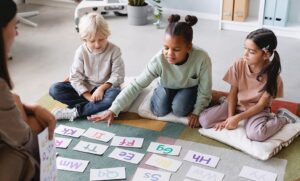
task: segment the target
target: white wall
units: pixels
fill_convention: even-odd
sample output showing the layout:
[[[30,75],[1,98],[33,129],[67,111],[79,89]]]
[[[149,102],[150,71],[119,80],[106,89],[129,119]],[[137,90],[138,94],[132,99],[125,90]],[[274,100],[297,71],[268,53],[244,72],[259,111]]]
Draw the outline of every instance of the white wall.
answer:
[[[219,14],[220,0],[161,0],[161,5],[163,8],[170,9],[176,9],[184,11],[190,11],[200,13],[213,14],[217,15]],[[152,3],[151,0],[147,0],[147,2]]]

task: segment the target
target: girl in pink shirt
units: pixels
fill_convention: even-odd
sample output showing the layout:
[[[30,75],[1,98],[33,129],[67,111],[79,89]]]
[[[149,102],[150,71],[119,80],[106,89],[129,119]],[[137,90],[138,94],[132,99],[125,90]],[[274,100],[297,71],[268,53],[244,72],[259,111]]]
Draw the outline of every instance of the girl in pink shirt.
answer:
[[[210,108],[204,111],[200,114],[199,121],[203,128],[215,128],[216,130],[229,129],[236,129],[240,121],[245,120],[245,126],[247,137],[252,140],[257,141],[264,141],[279,131],[283,126],[289,122],[299,121],[297,117],[285,109],[280,109],[278,114],[271,113],[270,105],[273,98],[279,97],[283,97],[283,87],[282,80],[279,75],[281,68],[279,53],[276,51],[277,39],[274,33],[268,29],[262,28],[251,32],[246,38],[244,45],[244,52],[243,57],[236,61],[228,70],[223,79],[231,85],[229,94],[226,100],[219,105]]]

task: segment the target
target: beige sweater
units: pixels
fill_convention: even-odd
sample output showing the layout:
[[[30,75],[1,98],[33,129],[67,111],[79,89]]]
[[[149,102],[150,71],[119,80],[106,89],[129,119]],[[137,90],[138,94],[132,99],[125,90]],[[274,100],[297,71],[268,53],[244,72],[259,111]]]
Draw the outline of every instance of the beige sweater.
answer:
[[[38,165],[38,153],[37,155],[38,148],[36,135],[34,135],[29,126],[22,120],[21,115],[14,101],[13,96],[4,80],[0,77],[0,169],[0,180],[31,180],[36,174],[36,168]]]

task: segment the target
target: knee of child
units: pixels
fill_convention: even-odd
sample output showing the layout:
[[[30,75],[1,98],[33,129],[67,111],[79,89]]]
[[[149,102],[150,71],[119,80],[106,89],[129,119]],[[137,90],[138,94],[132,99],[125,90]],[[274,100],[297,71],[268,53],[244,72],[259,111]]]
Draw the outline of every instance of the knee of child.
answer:
[[[202,128],[207,129],[211,128],[210,123],[209,125],[209,121],[207,121],[206,116],[202,115],[200,115],[198,120]]]
[[[57,95],[57,83],[54,84],[53,83],[49,89],[49,95],[53,97]]]
[[[186,116],[193,110],[189,110],[191,109],[187,106],[183,104],[173,104],[172,107],[173,114],[177,116],[182,117]]]
[[[247,137],[252,141],[256,141],[261,142],[266,140],[267,139],[264,134],[261,133],[263,132],[257,131],[250,131],[246,132]]]

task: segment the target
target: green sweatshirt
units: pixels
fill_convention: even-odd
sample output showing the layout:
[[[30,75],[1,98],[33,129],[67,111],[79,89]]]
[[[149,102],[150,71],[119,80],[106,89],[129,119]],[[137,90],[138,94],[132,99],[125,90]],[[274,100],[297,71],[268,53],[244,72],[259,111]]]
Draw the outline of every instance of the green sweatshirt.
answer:
[[[209,105],[211,99],[212,87],[212,78],[211,71],[212,67],[210,58],[207,53],[203,50],[197,47],[193,46],[192,50],[189,54],[189,58],[185,63],[181,65],[169,64],[165,58],[160,50],[151,60],[144,71],[126,87],[121,92],[117,97],[109,109],[117,115],[126,107],[127,107],[132,103],[142,90],[148,86],[154,79],[159,78],[159,82],[163,87],[173,89],[178,89],[187,88],[195,86],[198,86],[198,91],[195,105],[192,114],[199,115],[203,109]]]

